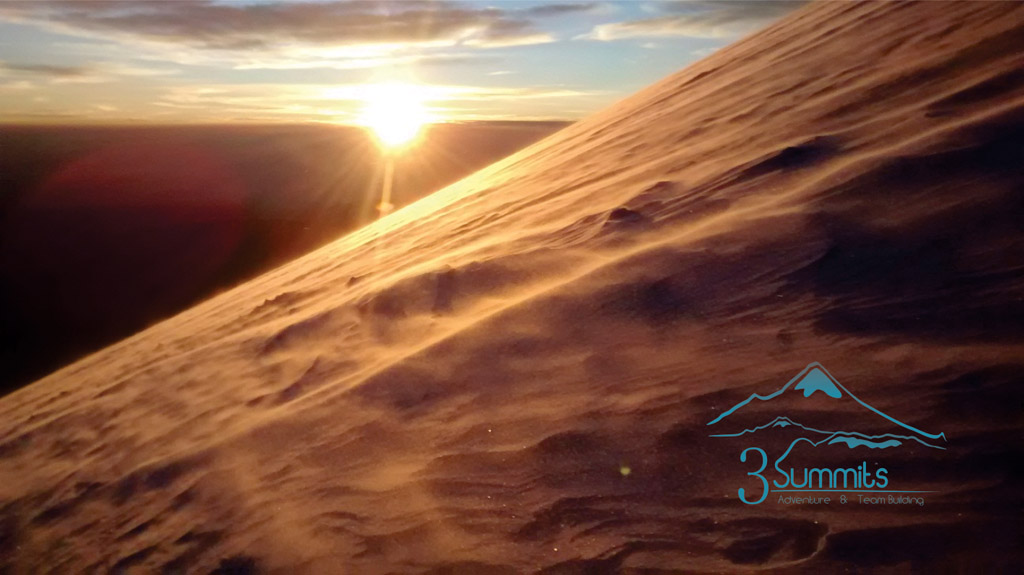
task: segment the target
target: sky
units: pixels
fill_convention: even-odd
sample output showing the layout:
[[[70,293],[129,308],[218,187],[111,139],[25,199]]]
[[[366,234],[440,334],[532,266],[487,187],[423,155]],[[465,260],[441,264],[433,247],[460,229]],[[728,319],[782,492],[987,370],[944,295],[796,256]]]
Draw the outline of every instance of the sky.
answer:
[[[357,123],[371,84],[410,84],[436,121],[511,120],[576,120],[600,109],[762,27],[802,4],[798,1],[673,1],[588,2],[395,0],[377,1],[60,0],[0,1],[0,123],[153,123],[308,122]]]

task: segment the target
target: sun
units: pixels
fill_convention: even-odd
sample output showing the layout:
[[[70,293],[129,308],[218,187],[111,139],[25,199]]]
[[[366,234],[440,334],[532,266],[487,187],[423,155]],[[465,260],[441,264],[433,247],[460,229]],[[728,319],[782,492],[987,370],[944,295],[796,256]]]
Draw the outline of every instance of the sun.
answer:
[[[421,133],[424,126],[432,121],[425,105],[426,93],[424,87],[410,84],[387,83],[389,84],[372,84],[364,86],[362,97],[363,108],[359,118],[359,123],[369,129],[383,148],[390,151],[408,146],[416,140]]]

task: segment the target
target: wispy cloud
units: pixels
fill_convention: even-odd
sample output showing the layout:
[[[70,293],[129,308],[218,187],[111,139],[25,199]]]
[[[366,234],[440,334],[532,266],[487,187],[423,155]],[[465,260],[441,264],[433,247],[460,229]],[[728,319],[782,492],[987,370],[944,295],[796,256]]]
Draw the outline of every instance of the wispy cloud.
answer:
[[[747,33],[787,13],[806,2],[801,0],[765,0],[703,1],[693,0],[658,4],[653,8],[663,15],[650,18],[608,23],[595,26],[589,33],[576,37],[580,39],[608,41],[632,38],[665,37],[683,36],[703,38],[730,38]]]
[[[244,70],[265,69],[323,69],[355,70],[415,63],[464,65],[481,50],[551,43],[558,39],[542,25],[548,20],[600,9],[600,5],[592,2],[548,4],[525,7],[510,2],[498,7],[477,4],[431,0],[398,0],[387,2],[336,2],[314,1],[243,3],[226,3],[209,0],[179,1],[144,1],[37,0],[0,2],[0,20],[36,25],[64,34],[89,38],[98,44],[131,46],[135,58],[193,66],[214,66]],[[447,49],[464,51],[464,55],[436,54]]]
[[[597,2],[586,2],[582,3],[566,3],[541,5],[528,8],[524,11],[528,16],[549,17],[576,14],[582,12],[590,12],[601,9],[605,9],[603,5]]]
[[[0,62],[0,72],[9,72],[30,74],[53,78],[70,78],[88,75],[90,72],[89,68],[74,66],[63,66],[39,64],[20,64]]]
[[[167,75],[174,74],[173,70],[159,70],[114,63],[106,63],[82,65],[54,65],[34,63],[17,63],[0,61],[0,77],[27,80],[41,80],[55,84],[82,83],[100,83],[110,81],[122,77],[142,77]]]
[[[455,43],[472,41],[482,46],[524,42],[526,38],[547,39],[535,26],[540,19],[590,10],[596,5],[589,3],[561,4],[507,9],[433,0],[408,0],[389,2],[332,2],[310,1],[245,4],[227,4],[207,0],[171,2],[114,2],[70,0],[7,2],[0,4],[0,15],[13,19],[59,26],[65,31],[126,34],[150,40],[216,50],[250,50],[273,49],[293,42],[311,46],[337,46],[367,44],[424,43]]]
[[[27,80],[16,80],[0,76],[0,92],[20,92],[33,90],[37,88],[36,84]]]

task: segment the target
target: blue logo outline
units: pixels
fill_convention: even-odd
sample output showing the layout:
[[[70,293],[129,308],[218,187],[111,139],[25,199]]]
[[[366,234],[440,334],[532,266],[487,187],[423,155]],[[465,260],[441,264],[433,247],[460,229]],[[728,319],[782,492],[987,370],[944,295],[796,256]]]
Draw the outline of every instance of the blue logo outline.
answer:
[[[901,421],[868,404],[847,389],[820,362],[812,362],[779,389],[767,396],[754,393],[717,416],[705,425],[713,425],[755,400],[767,401],[779,396],[796,384],[793,390],[802,390],[804,397],[808,397],[819,390],[833,398],[841,398],[844,393],[869,411],[902,428],[931,440],[948,441],[944,433],[929,433]],[[913,441],[930,448],[945,450],[942,446],[932,444],[914,435],[901,435],[890,433],[871,435],[853,431],[828,431],[805,426],[786,416],[777,416],[771,422],[735,433],[709,434],[709,438],[738,437],[774,427],[796,427],[826,436],[819,440],[806,437],[800,437],[791,442],[788,448],[775,462],[774,468],[788,479],[787,473],[780,466],[799,442],[806,442],[814,446],[844,443],[851,449],[862,446],[872,449],[885,449],[902,445],[902,441]],[[833,489],[772,489],[762,473],[767,466],[768,458],[764,450],[758,447],[748,447],[741,452],[740,462],[747,462],[746,452],[753,450],[760,453],[763,459],[761,468],[746,475],[759,478],[764,486],[762,496],[756,501],[747,501],[743,487],[738,490],[739,499],[748,504],[758,504],[764,501],[770,492],[801,491],[824,492],[828,491],[851,492],[862,492],[861,490]],[[868,490],[877,492],[900,493],[927,493],[927,491],[887,490]],[[775,480],[777,487],[787,487]]]
[[[938,439],[947,440],[944,433],[933,434],[920,430],[886,414],[860,399],[846,388],[819,362],[811,362],[780,389],[766,396],[755,393],[750,395],[747,399],[741,401],[706,424],[710,426],[720,421],[738,409],[748,404],[755,399],[766,401],[774,398],[782,394],[792,385],[800,381],[815,368],[819,370],[837,387],[862,406],[891,422],[930,439]],[[709,435],[712,437],[729,435]],[[805,396],[810,395],[809,391],[805,392]]]

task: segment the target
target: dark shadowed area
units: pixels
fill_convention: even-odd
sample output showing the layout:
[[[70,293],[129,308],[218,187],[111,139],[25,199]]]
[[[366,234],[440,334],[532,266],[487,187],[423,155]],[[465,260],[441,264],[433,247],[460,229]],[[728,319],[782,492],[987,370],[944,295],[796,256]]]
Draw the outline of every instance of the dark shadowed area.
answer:
[[[285,262],[375,219],[380,198],[381,154],[361,128],[319,125],[263,126],[113,127],[0,126],[0,393],[15,389],[81,356],[127,336],[218,291]],[[399,207],[457,180],[565,126],[558,122],[484,122],[440,125],[429,128],[421,145],[397,159],[392,202]]]

